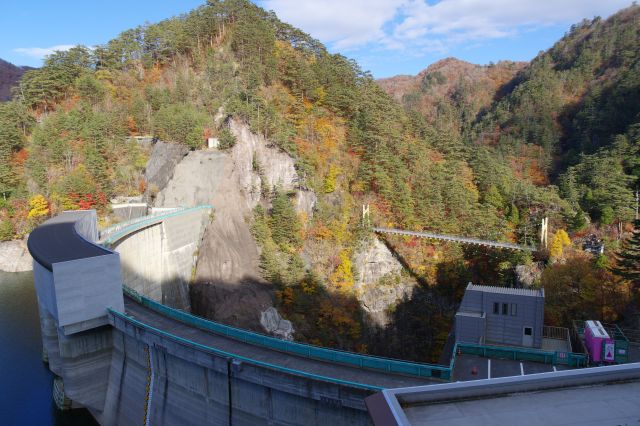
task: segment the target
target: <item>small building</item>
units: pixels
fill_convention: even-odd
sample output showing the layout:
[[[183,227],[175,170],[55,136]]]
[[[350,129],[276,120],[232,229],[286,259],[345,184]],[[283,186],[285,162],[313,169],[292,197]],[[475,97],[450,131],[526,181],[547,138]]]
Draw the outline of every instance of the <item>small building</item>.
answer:
[[[456,342],[487,345],[505,345],[541,348],[543,344],[544,298],[544,290],[520,289],[478,285],[469,283],[466,289],[459,309],[455,317],[455,330]]]
[[[33,260],[34,279],[41,315],[47,313],[66,336],[109,324],[107,308],[111,307],[122,312],[124,308],[122,288],[122,278],[119,254],[105,248],[96,243],[98,238],[97,215],[95,210],[83,210],[81,211],[66,211],[55,217],[48,220],[32,231],[28,239],[28,248]]]
[[[210,137],[208,138],[207,139],[207,147],[210,149],[215,149],[219,148],[220,142],[219,143],[219,138]]]

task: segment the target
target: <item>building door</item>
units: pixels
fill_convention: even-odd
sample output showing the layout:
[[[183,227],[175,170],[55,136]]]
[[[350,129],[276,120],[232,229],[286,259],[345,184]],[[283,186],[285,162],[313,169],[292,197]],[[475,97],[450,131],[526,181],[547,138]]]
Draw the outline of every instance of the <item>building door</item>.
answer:
[[[533,345],[533,331],[532,327],[524,327],[523,329],[522,346],[528,347],[532,347]]]

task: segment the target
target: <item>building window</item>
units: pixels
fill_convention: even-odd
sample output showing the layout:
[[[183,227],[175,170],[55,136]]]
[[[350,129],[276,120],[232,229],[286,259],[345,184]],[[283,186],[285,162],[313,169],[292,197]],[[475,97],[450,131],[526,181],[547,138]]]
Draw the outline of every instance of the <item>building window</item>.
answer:
[[[517,316],[517,304],[511,304],[511,316]]]
[[[508,311],[509,305],[507,303],[503,303],[502,306],[502,315],[508,315]]]
[[[533,335],[532,334],[532,328],[530,327],[524,327],[524,335],[529,336]]]
[[[499,314],[499,303],[495,302],[494,301],[493,308],[493,313],[497,315]]]

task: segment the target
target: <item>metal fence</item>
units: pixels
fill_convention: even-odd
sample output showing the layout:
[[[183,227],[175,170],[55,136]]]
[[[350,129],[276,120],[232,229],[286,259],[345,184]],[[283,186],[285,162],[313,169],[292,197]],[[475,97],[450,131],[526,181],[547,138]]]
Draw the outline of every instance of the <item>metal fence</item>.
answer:
[[[569,352],[553,352],[531,349],[509,347],[478,345],[461,343],[457,343],[454,349],[454,353],[452,359],[451,368],[453,369],[455,362],[455,358],[457,354],[463,354],[476,355],[484,357],[536,362],[547,364],[556,364],[567,365],[573,367],[585,367],[587,363],[587,359],[586,355]]]
[[[138,294],[133,290],[124,285],[125,292],[144,306],[165,316],[197,328],[223,335],[236,340],[294,355],[325,361],[344,364],[357,367],[420,377],[450,379],[450,369],[445,366],[418,363],[359,354],[289,341],[217,323],[161,304]]]
[[[225,351],[188,340],[152,326],[141,322],[121,312],[108,308],[109,313],[112,314],[114,326],[119,321],[127,323],[163,338],[166,338],[186,347],[191,347],[203,352],[213,354],[224,358],[238,360],[257,366],[286,373],[345,386],[364,389],[375,392],[383,390],[384,388],[360,383],[347,381],[330,377],[322,376],[260,361],[230,353]]]
[[[100,234],[103,246],[110,248],[116,242],[125,236],[140,229],[172,217],[189,213],[194,211],[203,210],[210,210],[214,207],[210,205],[201,205],[196,207],[174,210],[168,213],[146,216],[118,224],[104,230]]]

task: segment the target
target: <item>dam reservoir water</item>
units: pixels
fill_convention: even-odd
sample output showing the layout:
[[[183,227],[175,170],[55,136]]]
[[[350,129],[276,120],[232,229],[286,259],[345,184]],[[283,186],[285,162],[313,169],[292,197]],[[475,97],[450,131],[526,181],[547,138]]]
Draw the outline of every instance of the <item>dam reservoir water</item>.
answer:
[[[9,426],[30,425],[92,425],[97,424],[86,410],[79,410],[63,413],[56,409],[52,397],[53,375],[42,361],[42,349],[37,302],[32,273],[8,273],[0,271],[0,424]]]

